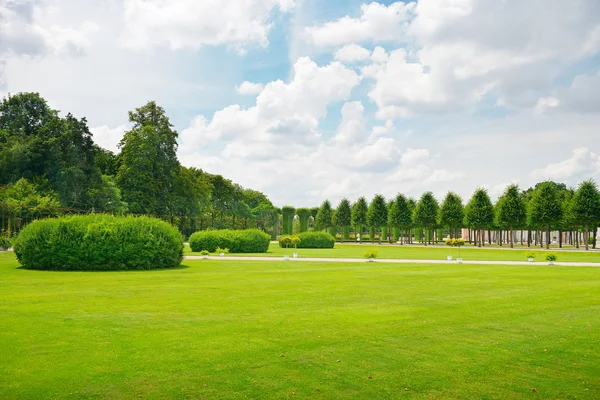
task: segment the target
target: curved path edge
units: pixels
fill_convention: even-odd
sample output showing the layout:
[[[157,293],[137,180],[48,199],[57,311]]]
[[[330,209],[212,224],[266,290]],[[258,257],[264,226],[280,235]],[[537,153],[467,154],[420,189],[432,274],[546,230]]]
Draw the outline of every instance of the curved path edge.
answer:
[[[212,260],[249,261],[278,261],[301,262],[338,262],[366,263],[370,261],[359,258],[290,258],[286,260],[280,257],[246,257],[242,256],[238,257],[202,256],[185,256],[184,259],[191,260],[209,259]],[[463,260],[461,264],[472,265],[519,265],[550,266],[547,262],[505,261]],[[450,261],[444,260],[425,260],[403,259],[376,259],[373,263],[389,263],[412,264],[460,264],[455,260]],[[566,266],[589,267],[600,267],[600,263],[580,262],[555,262],[552,266]]]

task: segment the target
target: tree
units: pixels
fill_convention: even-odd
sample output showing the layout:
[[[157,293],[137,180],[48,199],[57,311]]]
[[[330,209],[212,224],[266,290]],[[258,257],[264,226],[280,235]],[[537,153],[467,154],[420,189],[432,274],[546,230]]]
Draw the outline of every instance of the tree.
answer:
[[[484,229],[491,227],[494,222],[494,208],[486,189],[482,188],[478,188],[474,193],[465,210],[465,220],[466,224],[476,230],[479,236],[477,242],[478,246],[481,247],[484,240]]]
[[[367,217],[368,205],[364,197],[360,197],[353,206],[351,210],[351,223],[355,228],[358,235],[359,233],[359,242],[362,243],[362,227],[367,224]]]
[[[332,211],[331,203],[326,199],[322,204],[317,213],[316,217],[315,226],[316,224],[316,229],[321,230],[328,230],[332,225],[333,209]]]
[[[345,197],[339,204],[334,217],[335,217],[333,222],[335,226],[340,226],[342,229],[342,238],[341,240],[343,243],[344,239],[345,228],[351,225],[351,208],[350,203]]]
[[[522,227],[526,222],[526,205],[523,197],[521,194],[518,186],[513,184],[508,186],[505,190],[503,194],[499,199],[496,206],[496,217],[498,225],[510,228],[510,245],[512,249],[514,246],[514,231],[515,227]]]
[[[392,227],[399,229],[401,232],[400,239],[400,243],[403,244],[404,242],[404,236],[408,231],[412,223],[412,213],[409,207],[408,201],[405,196],[399,193],[393,201],[388,215],[389,223]]]
[[[449,228],[451,238],[459,236],[456,234],[462,225],[464,218],[464,208],[461,197],[457,194],[453,192],[448,192],[444,200],[441,205],[439,218],[441,226],[445,226]]]
[[[309,208],[299,208],[296,210],[297,216],[298,214],[300,228],[300,232],[304,232],[308,231],[308,220],[311,215],[311,212]]]
[[[128,206],[126,202],[122,201],[121,193],[112,176],[102,175],[102,184],[99,188],[91,190],[90,194],[93,199],[93,208],[97,211],[104,211],[122,213],[128,211]]]
[[[414,221],[415,225],[431,232],[437,227],[437,218],[439,211],[439,205],[432,192],[426,192],[421,197],[414,210]],[[427,245],[427,240],[425,240],[425,245]]]
[[[125,201],[129,203],[132,212],[165,215],[173,215],[172,199],[175,181],[177,174],[180,170],[180,166],[176,156],[178,135],[167,118],[163,109],[154,102],[150,102],[145,105],[129,113],[129,120],[132,124],[132,129],[125,134],[119,145],[121,149],[121,163],[117,176],[117,182],[123,194]]]
[[[533,192],[529,203],[527,220],[529,225],[534,227],[545,228],[546,234],[546,248],[549,249],[550,241],[550,227],[560,221],[562,217],[562,206],[557,193],[556,185],[551,182],[542,182]]]
[[[581,183],[576,191],[572,201],[572,210],[574,221],[584,228],[584,233],[585,249],[589,251],[589,236],[590,226],[596,229],[600,220],[600,194],[593,180],[588,180]]]
[[[368,208],[367,215],[367,225],[373,229],[379,231],[379,244],[381,244],[381,228],[387,224],[387,207],[385,198],[381,194],[376,194],[373,199]],[[373,243],[374,239],[372,236],[371,240]]]

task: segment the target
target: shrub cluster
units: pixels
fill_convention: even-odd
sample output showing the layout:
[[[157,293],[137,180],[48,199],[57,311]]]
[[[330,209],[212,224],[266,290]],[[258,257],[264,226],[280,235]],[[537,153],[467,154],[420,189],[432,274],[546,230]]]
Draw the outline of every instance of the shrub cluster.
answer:
[[[197,252],[204,250],[211,252],[215,252],[217,248],[228,248],[230,253],[265,253],[268,249],[271,236],[257,229],[250,229],[248,230],[216,230],[196,232],[190,236],[189,243],[192,251]]]
[[[320,231],[321,232],[303,232],[296,235],[300,241],[296,245],[297,248],[333,248],[335,243],[334,237],[328,233]],[[286,246],[281,237],[280,238],[279,243],[280,247],[285,248]]]
[[[26,268],[46,270],[142,270],[158,268],[172,268],[178,266],[183,258],[183,247],[182,236],[176,228],[163,221],[150,217],[116,216],[95,214],[95,215],[64,217],[35,221],[25,227],[15,241],[14,248],[18,260]]]
[[[0,235],[0,250],[8,250],[11,246],[12,244],[10,238],[6,236]]]

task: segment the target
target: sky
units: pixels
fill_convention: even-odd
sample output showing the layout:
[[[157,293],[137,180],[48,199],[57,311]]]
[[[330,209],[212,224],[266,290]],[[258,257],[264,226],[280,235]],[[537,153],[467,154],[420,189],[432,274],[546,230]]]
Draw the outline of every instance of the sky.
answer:
[[[164,108],[179,134],[178,156],[182,164],[221,174],[243,186],[264,192],[276,205],[317,206],[326,198],[336,205],[343,196],[352,200],[380,193],[390,199],[400,192],[416,198],[430,190],[440,199],[451,189],[467,200],[476,188],[485,187],[494,199],[512,182],[525,189],[547,178],[573,186],[590,177],[600,183],[600,0],[420,0],[412,2],[333,0],[0,0],[0,97],[21,92],[39,92],[53,108],[87,119],[97,144],[114,151],[128,125],[127,112],[153,99]]]

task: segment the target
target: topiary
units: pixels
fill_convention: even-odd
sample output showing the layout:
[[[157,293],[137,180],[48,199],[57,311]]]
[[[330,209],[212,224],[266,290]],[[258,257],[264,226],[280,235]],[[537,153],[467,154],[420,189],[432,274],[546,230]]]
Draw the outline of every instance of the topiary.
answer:
[[[204,250],[211,252],[215,252],[218,247],[223,248],[228,248],[230,253],[263,253],[268,250],[270,239],[269,235],[257,229],[251,229],[247,230],[228,230],[202,231],[192,234],[189,241],[190,247],[194,252],[198,252]]]
[[[183,245],[182,236],[176,228],[163,221],[150,217],[116,216],[96,214],[85,216],[73,216],[35,221],[26,226],[15,240],[14,249],[18,260],[25,268],[49,270],[114,270],[168,268],[179,266],[183,258]]]
[[[333,248],[335,244],[335,240],[333,236],[326,232],[303,232],[296,235],[299,241],[296,245],[297,248]],[[286,246],[282,239],[285,237],[280,237],[279,243],[280,247],[285,248]],[[290,245],[293,238],[289,237]]]

